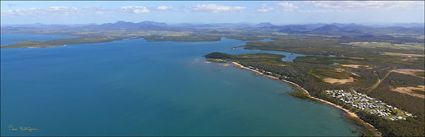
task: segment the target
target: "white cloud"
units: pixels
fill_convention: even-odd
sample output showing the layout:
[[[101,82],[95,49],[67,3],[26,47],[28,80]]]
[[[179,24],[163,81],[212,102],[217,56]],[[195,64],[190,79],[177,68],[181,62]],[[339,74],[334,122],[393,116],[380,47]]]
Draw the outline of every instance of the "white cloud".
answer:
[[[6,15],[6,16],[10,15],[15,16],[36,15],[43,15],[47,14],[52,15],[58,14],[65,15],[74,14],[80,11],[80,9],[75,7],[69,7],[55,6],[51,6],[53,7],[41,8],[34,8],[16,9],[10,10],[2,12],[2,15]]]
[[[224,5],[210,4],[199,4],[201,5],[196,5],[192,7],[193,12],[194,11],[209,12],[217,13],[222,12],[228,12],[241,11],[245,9],[246,9],[246,7],[238,6],[228,6]]]
[[[171,9],[171,7],[163,5],[159,6],[155,9],[160,10],[162,10],[163,11]]]
[[[92,12],[99,15],[102,14],[111,13],[109,12],[114,12],[115,10],[103,8],[104,7],[90,7],[86,8],[81,9],[84,10],[85,15],[86,14]]]
[[[278,7],[285,11],[296,11],[298,8],[299,7],[291,3],[287,2],[280,2],[279,4],[278,2]]]
[[[121,7],[121,10],[128,13],[141,14],[145,13],[149,13],[150,11],[147,7],[141,6],[123,6],[125,7]]]
[[[409,1],[312,1],[311,4],[316,7],[330,9],[350,10],[363,9],[387,9],[402,8],[406,8],[410,6],[415,5],[415,2]]]
[[[264,13],[269,12],[273,10],[273,8],[263,6],[263,7],[258,8],[257,11],[258,12]]]
[[[75,11],[78,9],[74,7],[67,7],[55,6],[51,6],[53,7],[49,7],[48,10],[55,11]]]

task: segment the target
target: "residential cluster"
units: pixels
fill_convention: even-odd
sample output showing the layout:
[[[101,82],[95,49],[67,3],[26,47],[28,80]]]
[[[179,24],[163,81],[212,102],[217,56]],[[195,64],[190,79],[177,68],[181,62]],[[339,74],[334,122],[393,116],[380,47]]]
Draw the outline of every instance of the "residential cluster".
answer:
[[[364,94],[356,92],[355,90],[345,91],[347,90],[324,90],[327,95],[332,97],[338,99],[338,101],[345,103],[345,104],[350,106],[354,109],[364,111],[370,114],[379,116],[393,121],[396,120],[406,120],[407,117],[412,117],[413,115],[412,114],[387,104],[377,99],[373,98],[370,97]]]

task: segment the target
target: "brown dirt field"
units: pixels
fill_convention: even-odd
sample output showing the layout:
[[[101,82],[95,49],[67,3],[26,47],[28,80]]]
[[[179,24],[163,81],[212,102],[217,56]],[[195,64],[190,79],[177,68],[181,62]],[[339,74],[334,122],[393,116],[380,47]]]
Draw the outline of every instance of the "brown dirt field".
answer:
[[[392,70],[392,72],[394,72],[402,74],[414,76],[419,77],[421,76],[418,76],[414,73],[418,72],[422,72],[425,70],[417,69],[395,69],[397,70]],[[421,78],[423,78],[422,76]]]
[[[409,57],[407,58],[402,58],[401,61],[407,61],[405,62],[413,61],[417,60],[417,58],[413,58]]]
[[[402,53],[388,52],[384,52],[383,55],[396,56],[411,57],[424,57],[424,55],[418,54],[408,54]]]
[[[322,80],[327,83],[334,84],[343,84],[347,83],[354,82],[354,78],[352,77],[347,78],[349,79],[342,79],[328,78],[323,78]]]
[[[341,64],[341,66],[351,68],[357,68],[355,69],[362,67],[369,68],[369,66],[367,65],[351,64]]]
[[[416,93],[415,94],[414,90],[418,91],[425,92],[425,85],[419,85],[416,87],[399,87],[393,88],[390,90],[404,94],[406,94],[412,96],[418,97],[420,98],[424,98],[425,100],[425,95]]]

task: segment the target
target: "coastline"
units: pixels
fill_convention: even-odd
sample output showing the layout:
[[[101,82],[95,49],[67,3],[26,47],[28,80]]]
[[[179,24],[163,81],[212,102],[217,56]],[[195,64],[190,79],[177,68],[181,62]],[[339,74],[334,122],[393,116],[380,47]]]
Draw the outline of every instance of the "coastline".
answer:
[[[297,88],[306,93],[309,98],[319,102],[333,107],[339,109],[343,111],[346,116],[356,122],[362,126],[367,130],[373,134],[373,136],[382,136],[382,135],[374,126],[367,122],[363,120],[355,113],[339,105],[333,103],[326,100],[311,96],[307,90],[295,83],[287,80],[282,79],[281,81],[288,83],[293,86]],[[264,74],[261,72],[244,66],[236,62],[231,62],[233,65],[237,67],[242,69],[246,69],[254,72],[262,76],[265,76],[274,80],[279,80],[279,78],[272,76]]]

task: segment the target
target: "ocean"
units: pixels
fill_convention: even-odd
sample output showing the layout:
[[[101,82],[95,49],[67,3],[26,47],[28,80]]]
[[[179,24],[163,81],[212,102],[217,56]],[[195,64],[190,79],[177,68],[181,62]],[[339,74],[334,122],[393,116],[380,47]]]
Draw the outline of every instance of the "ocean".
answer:
[[[203,56],[211,52],[217,51],[235,54],[260,52],[253,50],[245,50],[241,48],[232,48],[243,45],[245,41],[224,38],[220,41],[206,42],[176,42],[170,41],[152,42],[141,39],[134,39],[92,44],[82,44],[73,46],[46,48],[1,49],[1,135],[143,135],[266,135],[291,136],[295,135],[346,136],[359,136],[359,128],[347,119],[341,111],[326,105],[296,98],[287,94],[294,91],[288,84],[257,75],[252,72],[221,64],[206,62]],[[11,43],[16,42],[14,35],[2,34],[2,43]],[[292,54],[282,52],[290,61],[298,54]],[[31,132],[19,129],[27,127],[38,129]],[[33,34],[20,34],[30,40]],[[39,38],[35,40],[46,40],[52,37]]]

